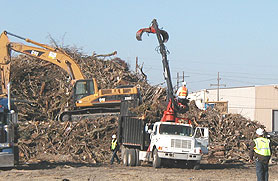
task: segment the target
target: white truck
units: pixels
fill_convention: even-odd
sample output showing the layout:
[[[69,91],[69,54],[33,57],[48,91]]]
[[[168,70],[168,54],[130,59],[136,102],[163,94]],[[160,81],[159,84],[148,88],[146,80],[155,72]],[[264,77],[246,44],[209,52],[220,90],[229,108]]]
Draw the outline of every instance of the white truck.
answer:
[[[208,154],[208,149],[209,137],[208,128],[201,128],[199,127],[194,130],[191,124],[176,123],[168,122],[156,122],[153,127],[153,129],[149,131],[151,134],[150,139],[151,137],[150,147],[149,151],[152,152],[152,158],[147,156],[147,152],[140,152],[139,160],[148,161],[152,161],[153,167],[157,168],[161,166],[161,159],[167,160],[167,159],[180,162],[185,164],[190,167],[197,169],[199,168],[201,159],[203,154]]]
[[[208,154],[209,136],[208,128],[204,128],[198,127],[194,129],[192,125],[188,124],[171,122],[156,122],[151,125],[146,124],[145,121],[132,116],[121,116],[119,123],[119,133],[118,137],[121,144],[123,164],[127,166],[135,166],[140,165],[142,161],[152,163],[154,168],[158,168],[164,165],[175,163],[182,167],[185,167],[197,169],[200,167],[200,163],[203,154]],[[148,128],[152,127],[152,129]]]

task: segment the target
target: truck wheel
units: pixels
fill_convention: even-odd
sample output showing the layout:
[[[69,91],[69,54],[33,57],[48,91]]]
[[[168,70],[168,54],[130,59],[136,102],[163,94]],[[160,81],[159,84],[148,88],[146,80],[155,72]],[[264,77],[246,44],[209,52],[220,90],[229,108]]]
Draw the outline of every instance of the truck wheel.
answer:
[[[14,164],[17,165],[19,164],[19,150],[18,146],[14,146],[13,150],[14,148]]]
[[[136,164],[135,149],[130,149],[128,155],[128,165],[131,166],[135,166]]]
[[[19,147],[17,146],[14,146],[13,149],[14,157],[14,161],[15,165],[19,165]],[[18,126],[19,125],[15,126],[14,131],[15,136],[14,139],[14,143],[17,145],[18,145],[17,142],[18,144],[19,134],[18,130]]]
[[[125,148],[127,149],[124,149],[123,156],[122,160],[123,158],[123,164],[124,166],[128,166],[128,159],[129,149]]]
[[[200,162],[198,161],[191,161],[188,163],[189,169],[199,170],[200,168]]]
[[[141,152],[137,149],[135,149],[136,162],[136,166],[140,166],[141,165],[141,161],[139,159],[139,152]]]
[[[200,168],[200,164],[198,163],[195,164],[197,165],[194,165],[193,169],[195,170],[199,170]]]
[[[153,167],[156,168],[160,168],[161,164],[161,158],[159,158],[157,149],[155,149],[153,153]]]

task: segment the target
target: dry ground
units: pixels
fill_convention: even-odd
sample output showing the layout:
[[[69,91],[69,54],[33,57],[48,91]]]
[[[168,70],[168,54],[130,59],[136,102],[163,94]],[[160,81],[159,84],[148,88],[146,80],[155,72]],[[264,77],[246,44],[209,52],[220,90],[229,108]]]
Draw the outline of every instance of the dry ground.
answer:
[[[86,181],[101,180],[101,181],[108,180],[125,180],[129,181],[138,180],[146,181],[151,180],[159,180],[166,181],[171,180],[176,181],[180,180],[182,181],[187,180],[192,181],[196,180],[201,181],[228,181],[232,180],[243,181],[252,181],[256,180],[255,169],[254,165],[250,164],[251,165],[231,164],[223,165],[203,164],[200,170],[196,170],[176,168],[165,168],[155,169],[148,165],[144,165],[139,167],[124,167],[124,166],[115,164],[111,166],[106,164],[100,165],[72,164],[74,163],[54,163],[43,162],[45,163],[36,164],[22,165],[10,170],[0,170],[0,180],[6,181],[13,180],[22,181],[37,180],[58,181],[56,180],[65,181]],[[270,165],[270,181],[278,181],[278,165]]]

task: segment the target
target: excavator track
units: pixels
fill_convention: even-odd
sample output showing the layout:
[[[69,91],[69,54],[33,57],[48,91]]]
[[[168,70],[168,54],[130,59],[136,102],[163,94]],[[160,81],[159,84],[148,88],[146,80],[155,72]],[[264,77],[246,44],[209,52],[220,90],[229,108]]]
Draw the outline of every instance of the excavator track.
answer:
[[[77,121],[81,119],[87,119],[85,118],[91,119],[97,117],[112,116],[116,116],[120,114],[120,107],[111,108],[99,107],[97,108],[90,108],[82,109],[78,110],[66,111],[60,114],[59,119],[59,120],[63,122],[66,121]]]
[[[64,111],[61,115],[60,113],[59,120],[62,121],[78,121],[78,120],[87,118],[89,119],[97,117],[110,116],[116,116],[120,114],[120,107],[109,108],[105,107],[100,107],[96,108],[89,108],[76,110],[70,111]]]

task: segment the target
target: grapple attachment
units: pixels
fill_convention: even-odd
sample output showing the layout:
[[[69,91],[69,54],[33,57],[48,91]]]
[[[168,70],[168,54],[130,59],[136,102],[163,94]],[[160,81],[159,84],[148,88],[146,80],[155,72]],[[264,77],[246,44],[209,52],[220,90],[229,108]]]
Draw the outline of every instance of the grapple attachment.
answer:
[[[138,30],[136,34],[136,38],[138,41],[142,41],[142,35],[144,32],[149,33],[156,33],[156,31],[154,27],[152,26],[148,28],[145,28]],[[162,37],[162,42],[165,43],[168,41],[169,37],[168,33],[166,31],[162,30],[159,29],[159,31],[158,29],[159,33]]]

